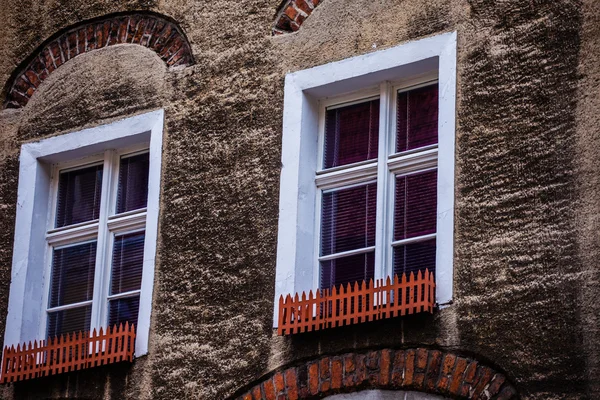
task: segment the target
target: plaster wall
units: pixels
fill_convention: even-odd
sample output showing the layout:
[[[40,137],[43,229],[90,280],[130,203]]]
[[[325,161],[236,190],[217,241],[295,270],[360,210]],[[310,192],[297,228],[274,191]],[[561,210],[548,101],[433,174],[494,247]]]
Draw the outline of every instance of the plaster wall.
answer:
[[[296,34],[272,37],[269,32],[279,0],[126,0],[3,0],[0,7],[0,80],[3,84],[21,61],[50,35],[78,21],[115,12],[146,9],[169,16],[178,22],[189,38],[197,64],[183,69],[168,70],[155,54],[139,46],[120,45],[79,56],[51,74],[24,109],[0,111],[0,227],[0,324],[3,331],[8,295],[16,203],[19,147],[22,143],[88,127],[161,107],[166,111],[160,225],[149,355],[133,363],[39,380],[37,384],[20,384],[2,389],[4,398],[77,397],[112,399],[228,398],[277,367],[319,355],[372,347],[431,346],[475,356],[505,372],[525,399],[579,399],[600,397],[598,321],[597,220],[600,185],[597,159],[598,123],[598,5],[592,0],[401,0],[324,0]],[[432,316],[422,315],[286,338],[277,337],[272,329],[284,73],[361,54],[441,32],[458,31],[458,57],[454,304]]]

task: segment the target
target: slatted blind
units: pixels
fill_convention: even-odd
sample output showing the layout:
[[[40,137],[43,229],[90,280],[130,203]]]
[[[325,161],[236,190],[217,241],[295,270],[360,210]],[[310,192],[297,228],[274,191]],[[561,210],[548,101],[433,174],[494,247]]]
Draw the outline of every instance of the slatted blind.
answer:
[[[395,188],[394,231],[394,240],[410,239],[432,234],[436,232],[437,216],[437,169],[405,176],[396,176]],[[435,272],[435,258],[436,250],[435,239],[428,240],[397,246],[395,246],[393,254],[394,274],[400,274],[406,272],[423,271],[427,268],[431,272]]]
[[[59,177],[57,203],[56,224],[56,228],[89,221],[97,219],[99,216],[103,171],[103,164],[94,166],[60,173]]]
[[[438,141],[438,85],[436,84],[404,92],[399,92],[397,102],[397,136],[396,151],[401,152],[437,143]]]
[[[139,307],[139,295],[137,296],[111,300],[109,302],[109,308],[108,325],[112,326],[127,322],[133,323],[137,328]]]
[[[48,313],[47,337],[50,338],[65,334],[82,331],[89,331],[91,320],[91,313],[92,305],[85,306],[59,311]]]
[[[322,289],[340,285],[374,278],[374,262],[375,254],[373,250],[365,253],[325,261],[321,261],[320,280],[320,288]]]
[[[142,232],[123,235],[115,236],[112,261],[111,286],[110,295],[117,294],[140,289],[142,276],[145,233]]]
[[[96,247],[97,243],[95,241],[62,248],[54,249],[53,253],[51,277],[50,308],[91,300],[93,295],[96,252]]]
[[[117,213],[121,213],[147,207],[149,166],[149,153],[145,153],[137,155],[124,157],[120,160],[117,202]]]
[[[332,168],[362,161],[376,159],[378,154],[379,112],[380,101],[378,99],[357,104],[326,110],[324,150],[324,168]]]

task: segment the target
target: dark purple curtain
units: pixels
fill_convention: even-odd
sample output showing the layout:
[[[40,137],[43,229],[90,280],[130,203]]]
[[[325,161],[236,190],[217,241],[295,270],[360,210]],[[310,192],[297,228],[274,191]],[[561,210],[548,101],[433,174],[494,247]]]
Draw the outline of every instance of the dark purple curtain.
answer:
[[[438,84],[399,93],[397,101],[397,140],[396,151],[401,152],[437,143],[438,141]]]
[[[362,103],[333,109],[326,111],[326,118],[324,152],[324,165],[325,169],[377,158],[378,148],[379,116],[379,99]]]

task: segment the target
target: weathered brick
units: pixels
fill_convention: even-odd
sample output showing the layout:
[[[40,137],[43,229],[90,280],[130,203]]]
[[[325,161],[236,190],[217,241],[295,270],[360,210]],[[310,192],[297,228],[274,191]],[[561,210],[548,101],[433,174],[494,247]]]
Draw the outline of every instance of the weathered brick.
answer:
[[[258,385],[254,387],[251,392],[253,397],[253,400],[262,400],[263,398],[263,397],[260,385]]]
[[[63,64],[64,62],[64,58],[61,51],[60,46],[59,39],[57,39],[57,40],[51,43],[50,42],[49,48],[53,58],[55,65],[57,68]]]
[[[427,369],[425,387],[430,390],[434,389],[436,387],[438,378],[440,373],[442,358],[442,352],[435,350],[430,351],[430,356]]]
[[[283,392],[285,388],[284,377],[282,373],[278,372],[274,375],[273,379],[276,393],[279,394]]]
[[[300,365],[297,369],[298,394],[300,398],[305,398],[309,396],[308,381],[308,366],[305,364]]]
[[[109,44],[109,38],[111,27],[111,22],[109,21],[104,21],[103,24],[103,43],[102,47],[108,46]]]
[[[86,52],[86,30],[87,29],[83,28],[77,31],[77,52],[78,54],[82,54]]]
[[[13,89],[10,93],[9,97],[9,101],[17,104],[21,106],[25,106],[27,103],[29,99],[29,97],[27,97],[21,94],[14,90]]]
[[[319,4],[320,0],[311,0],[313,6],[315,7]]]
[[[455,369],[452,378],[449,390],[449,392],[455,395],[459,393],[463,380],[463,374],[467,366],[468,362],[465,358],[458,358],[457,360]]]
[[[69,50],[69,59],[73,58],[78,55],[78,41],[77,32],[72,32],[67,35],[67,39]]]
[[[41,84],[41,82],[36,73],[29,69],[25,71],[25,75],[31,84],[36,88]]]
[[[47,47],[42,50],[42,51],[40,56],[44,64],[44,66],[48,73],[52,73],[56,68],[48,47]]]
[[[414,373],[415,363],[415,355],[416,357],[415,350],[406,350],[405,366],[404,385],[409,386],[413,384]]]
[[[487,367],[480,366],[477,373],[478,375],[477,383],[474,387],[474,391],[472,397],[473,400],[479,399],[484,389],[490,382],[493,376],[493,371]]]
[[[319,365],[316,361],[315,363],[311,363],[308,368],[309,385],[309,389],[310,393],[314,395],[318,393],[319,389]]]
[[[356,363],[355,384],[359,385],[364,382],[367,378],[366,360],[366,356],[364,354],[360,354],[356,356]]]
[[[332,389],[340,389],[342,386],[343,371],[342,360],[337,357],[332,359],[331,366],[331,385]]]
[[[70,53],[69,48],[68,41],[67,37],[63,35],[60,39],[60,46],[61,52],[66,63],[70,58]]]
[[[356,365],[354,359],[354,354],[347,354],[343,356],[344,372],[344,379],[343,384],[347,387],[353,387],[355,384],[355,375]]]
[[[291,20],[295,20],[298,13],[291,3],[286,8],[284,12]]]
[[[392,375],[391,379],[394,386],[398,387],[402,386],[403,382],[404,369],[405,359],[405,352],[402,350],[396,352],[394,358],[393,364]]]
[[[133,16],[129,18],[129,23],[127,31],[127,34],[125,42],[128,43],[132,43],[134,37],[138,27],[139,19],[137,16]]]
[[[418,371],[423,371],[425,370],[427,366],[427,362],[429,353],[427,349],[422,348],[418,348],[416,354],[416,362],[415,369]]]
[[[265,395],[265,399],[268,400],[276,400],[276,396],[274,383],[272,378],[271,378],[264,382],[264,383],[263,387]]]
[[[40,55],[33,60],[31,64],[31,68],[39,78],[42,82],[48,75],[48,74],[45,68],[45,64],[43,60]]]
[[[484,390],[487,392],[489,398],[499,393],[500,389],[504,383],[506,379],[504,375],[500,374],[496,374],[493,378],[487,389]]]
[[[380,353],[377,351],[372,351],[368,353],[367,354],[367,360],[366,365],[368,369],[373,370],[378,369],[379,367],[379,357]]]
[[[119,43],[119,31],[121,19],[115,19],[110,22],[110,27],[108,39],[108,46],[113,45]]]
[[[284,374],[285,378],[286,392],[289,400],[296,400],[299,398],[298,393],[298,389],[296,369],[294,368],[288,368]]]
[[[295,0],[295,3],[298,8],[299,9],[308,15],[310,15],[312,11],[312,7],[308,5],[308,3],[304,0]]]
[[[442,393],[447,392],[450,382],[452,371],[454,367],[456,360],[456,356],[452,354],[446,354],[443,359],[441,377],[437,385],[438,390]]]
[[[380,358],[380,366],[379,385],[389,385],[390,381],[390,373],[392,365],[392,353],[390,349],[385,349],[381,351]]]
[[[126,43],[128,30],[130,19],[129,17],[128,17],[121,20],[119,25],[118,32],[118,43]]]
[[[161,34],[166,27],[167,24],[163,21],[158,21],[153,28],[150,39],[148,45],[148,47],[154,47],[154,46],[159,39],[161,35]]]
[[[88,51],[96,49],[96,43],[95,30],[94,25],[91,24],[87,26],[86,31],[86,51]]]
[[[106,38],[105,39],[103,26],[102,22],[94,25],[96,40],[96,48],[100,48],[104,47]]]
[[[286,15],[282,14],[277,21],[275,25],[277,29],[280,29],[284,31],[291,31],[292,29],[291,24],[292,20]]]
[[[139,44],[141,43],[142,37],[146,28],[147,20],[143,19],[142,18],[139,22],[132,40],[132,43]]]
[[[510,386],[505,386],[502,390],[498,396],[497,396],[496,400],[508,400],[512,399],[516,397],[516,392],[514,388]]]
[[[331,387],[330,372],[330,359],[327,357],[321,359],[320,364],[320,376],[321,380],[320,389],[321,392],[325,392],[329,391]]]
[[[157,20],[155,19],[148,19],[146,24],[140,44],[143,46],[148,46],[151,37],[155,27]]]
[[[474,379],[475,378],[478,365],[477,361],[472,361],[469,365],[466,370],[464,376],[464,382],[469,383],[473,383]]]
[[[243,400],[253,400],[252,398],[252,394],[250,393],[248,393],[243,396]]]

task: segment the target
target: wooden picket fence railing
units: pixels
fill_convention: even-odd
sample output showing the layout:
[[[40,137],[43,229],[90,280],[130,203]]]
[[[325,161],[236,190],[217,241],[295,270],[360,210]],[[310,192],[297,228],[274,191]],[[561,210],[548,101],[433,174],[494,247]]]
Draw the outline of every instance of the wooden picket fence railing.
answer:
[[[330,289],[318,290],[314,293],[310,290],[308,297],[304,291],[300,297],[297,292],[292,299],[292,295],[281,296],[279,302],[279,314],[278,335],[287,335],[371,321],[422,312],[432,312],[435,305],[435,281],[433,272],[426,270],[417,273],[403,274],[401,278],[395,275],[393,281],[388,277],[384,283],[383,279],[358,282]]]
[[[97,333],[95,329],[91,332],[80,332],[31,343],[4,348],[0,381],[2,383],[14,382],[89,368],[124,361],[132,362],[134,353],[135,331],[134,324],[128,324],[110,327],[105,330],[101,328]]]

